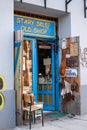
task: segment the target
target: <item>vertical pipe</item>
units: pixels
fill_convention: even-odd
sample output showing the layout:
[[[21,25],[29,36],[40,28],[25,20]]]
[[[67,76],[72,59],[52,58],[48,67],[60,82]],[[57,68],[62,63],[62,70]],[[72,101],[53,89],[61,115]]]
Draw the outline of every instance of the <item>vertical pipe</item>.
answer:
[[[52,50],[51,51],[52,55],[51,53],[52,57],[52,66],[51,64],[52,68],[52,95],[53,93],[52,100],[52,105],[55,106],[55,45],[52,45]],[[54,107],[54,109],[55,109],[55,108]]]
[[[44,8],[46,8],[46,0],[44,0]]]
[[[65,0],[65,7],[67,13],[67,8],[68,4],[73,0]]]
[[[19,1],[22,3],[22,0]]]
[[[84,16],[86,19],[86,0],[84,0]]]
[[[67,13],[67,0],[65,0],[65,9]]]
[[[33,52],[32,57],[32,72],[33,80],[32,78],[33,82],[32,83],[34,95],[34,99],[37,103],[38,99],[37,91],[38,87],[38,78],[37,65],[37,44],[36,39],[32,39],[32,54]]]

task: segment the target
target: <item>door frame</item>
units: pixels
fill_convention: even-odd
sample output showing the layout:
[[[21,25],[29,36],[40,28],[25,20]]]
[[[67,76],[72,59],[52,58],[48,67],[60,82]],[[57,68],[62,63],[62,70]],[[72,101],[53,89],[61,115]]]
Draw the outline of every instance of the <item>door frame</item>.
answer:
[[[57,68],[59,67],[58,64],[60,62],[56,63],[58,60],[58,56],[56,60],[55,47],[55,42],[52,41],[52,47],[51,51],[52,55],[52,66],[51,64],[52,70],[52,89],[53,87],[52,96],[53,109],[52,107],[53,112],[55,110],[59,110],[60,106],[60,97],[58,81],[56,83],[55,77],[56,79],[56,66]],[[33,80],[32,84],[33,88],[32,92],[33,92],[35,96],[34,99],[37,103],[38,100],[38,65],[37,61],[38,61],[37,57],[38,59],[37,54],[37,39],[35,38],[30,38],[29,36],[25,36],[24,34],[23,39],[24,40],[31,40],[32,42],[32,82]],[[58,76],[60,75],[58,73],[57,80],[59,80]],[[47,107],[50,111],[51,109],[48,108],[50,107]],[[41,38],[40,38],[40,39],[44,40]]]

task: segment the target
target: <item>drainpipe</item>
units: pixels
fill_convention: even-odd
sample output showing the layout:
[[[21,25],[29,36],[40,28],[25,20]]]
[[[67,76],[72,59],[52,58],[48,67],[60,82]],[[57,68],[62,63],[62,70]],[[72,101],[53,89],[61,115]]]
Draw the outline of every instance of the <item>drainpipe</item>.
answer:
[[[46,8],[46,0],[44,0],[44,8]]]

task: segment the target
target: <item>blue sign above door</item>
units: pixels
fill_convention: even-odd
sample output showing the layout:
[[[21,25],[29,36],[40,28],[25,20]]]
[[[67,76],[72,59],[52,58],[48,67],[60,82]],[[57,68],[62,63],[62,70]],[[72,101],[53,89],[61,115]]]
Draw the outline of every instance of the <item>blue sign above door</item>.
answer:
[[[55,22],[46,20],[39,19],[35,18],[28,17],[16,15],[14,17],[14,31],[21,30],[23,30],[25,35],[36,37],[49,38],[54,38],[56,37],[55,33],[56,35],[55,30],[56,32],[55,27]]]

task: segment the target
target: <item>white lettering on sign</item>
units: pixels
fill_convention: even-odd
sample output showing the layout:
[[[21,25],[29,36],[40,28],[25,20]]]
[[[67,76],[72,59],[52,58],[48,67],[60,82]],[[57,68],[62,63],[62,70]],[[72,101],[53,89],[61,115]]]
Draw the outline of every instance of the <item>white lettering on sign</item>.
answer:
[[[66,69],[66,77],[77,77],[77,69]]]

